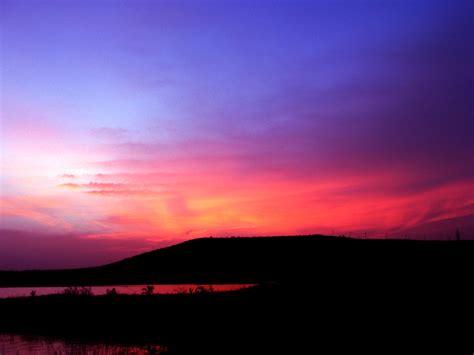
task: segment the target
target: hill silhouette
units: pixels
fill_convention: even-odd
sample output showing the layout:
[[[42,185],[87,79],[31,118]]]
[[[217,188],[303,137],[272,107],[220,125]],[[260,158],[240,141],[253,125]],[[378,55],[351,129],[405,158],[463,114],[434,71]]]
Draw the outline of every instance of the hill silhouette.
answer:
[[[246,238],[204,238],[191,240],[172,246],[152,251],[103,266],[79,269],[36,271],[0,271],[0,287],[31,286],[47,286],[168,283],[251,283],[274,282],[301,282],[307,280],[340,279],[338,280],[370,279],[378,272],[383,271],[387,277],[408,280],[418,278],[425,280],[431,278],[450,280],[464,274],[469,269],[474,256],[474,241],[369,240],[314,235],[309,236],[256,237]]]
[[[471,353],[474,348],[472,318],[474,314],[471,286],[474,241],[363,240],[318,236],[299,237],[233,238],[210,238],[191,240],[174,246],[153,251],[100,267],[72,270],[4,272],[0,275],[1,286],[19,286],[144,283],[261,283],[255,287],[236,291],[184,294],[129,295],[111,294],[100,296],[63,294],[0,299],[0,332],[56,336],[82,342],[110,341],[120,343],[150,343],[166,345],[172,354],[227,354],[308,353],[308,349],[317,353],[384,353],[395,350],[399,353],[437,353],[441,349],[446,353]]]

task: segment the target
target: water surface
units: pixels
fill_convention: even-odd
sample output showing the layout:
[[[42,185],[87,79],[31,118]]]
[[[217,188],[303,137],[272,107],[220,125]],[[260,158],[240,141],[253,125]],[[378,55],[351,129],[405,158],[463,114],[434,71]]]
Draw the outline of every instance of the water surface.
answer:
[[[58,338],[54,338],[34,336],[29,336],[13,334],[4,334],[0,333],[0,355],[19,354],[19,355],[28,354],[118,354],[163,354],[167,351],[165,346],[155,344],[139,345],[122,345],[102,343],[85,343],[80,341],[66,340]]]
[[[250,286],[245,284],[228,284],[210,285],[180,284],[158,285],[154,284],[154,293],[166,294],[177,293],[185,293],[192,292],[201,287],[208,291],[230,291],[239,289]],[[16,287],[14,288],[0,288],[0,298],[13,297],[19,297],[30,296],[33,290],[36,296],[63,293],[66,287]],[[148,285],[108,285],[106,286],[90,286],[93,295],[103,295],[107,293],[107,290],[115,289],[120,294],[141,294],[143,289]]]

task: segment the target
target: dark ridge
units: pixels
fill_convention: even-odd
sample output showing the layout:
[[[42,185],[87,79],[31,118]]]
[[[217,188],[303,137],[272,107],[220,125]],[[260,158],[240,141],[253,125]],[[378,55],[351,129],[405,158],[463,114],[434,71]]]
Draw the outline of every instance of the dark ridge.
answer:
[[[0,287],[88,285],[135,284],[224,283],[250,283],[299,281],[330,278],[349,279],[359,275],[370,275],[381,271],[388,276],[402,278],[419,274],[421,278],[435,275],[439,278],[457,275],[471,269],[471,262],[474,256],[474,241],[444,241],[386,240],[356,239],[314,235],[308,236],[257,237],[243,238],[205,238],[190,240],[173,246],[152,251],[103,266],[79,269],[38,271],[0,271]]]

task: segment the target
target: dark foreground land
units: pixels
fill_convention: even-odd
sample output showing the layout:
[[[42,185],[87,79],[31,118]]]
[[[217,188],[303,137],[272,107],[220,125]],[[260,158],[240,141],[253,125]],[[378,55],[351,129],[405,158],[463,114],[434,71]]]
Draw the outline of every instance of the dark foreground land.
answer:
[[[319,283],[336,278],[372,280],[375,284],[381,279],[389,279],[402,282],[416,279],[422,282],[429,282],[432,277],[442,282],[447,279],[468,277],[473,269],[474,257],[474,241],[363,240],[339,237],[328,237],[316,235],[296,237],[212,238],[195,239],[173,246],[138,255],[115,263],[97,267],[63,270],[13,272],[9,271],[0,271],[0,287],[61,286],[139,284],[250,284],[266,282],[296,282]]]
[[[473,265],[474,259],[474,243],[466,241],[450,242],[378,241],[306,237],[302,238],[248,239],[205,239],[186,243],[170,248],[182,264],[172,261],[172,256],[166,256],[168,265],[158,258],[167,248],[108,266],[115,283],[120,269],[128,278],[143,272],[137,283],[158,281],[159,275],[167,280],[199,283],[203,281],[260,282],[259,286],[232,292],[141,296],[125,295],[91,296],[57,295],[0,300],[0,332],[48,335],[81,339],[88,342],[150,343],[166,345],[170,353],[246,354],[379,353],[459,353],[472,354],[474,347]],[[52,282],[51,274],[44,273],[41,282]],[[20,279],[22,286],[29,277],[27,272]],[[10,277],[8,282],[3,282],[10,285],[16,280]]]

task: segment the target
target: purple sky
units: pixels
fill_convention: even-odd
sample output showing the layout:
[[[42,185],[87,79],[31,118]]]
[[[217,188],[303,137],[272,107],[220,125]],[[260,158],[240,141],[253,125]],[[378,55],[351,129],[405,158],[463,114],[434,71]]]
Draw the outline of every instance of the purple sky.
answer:
[[[186,239],[204,236],[328,233],[378,236],[382,235],[442,238],[453,234],[457,227],[467,236],[474,235],[474,4],[471,0],[239,1],[78,1],[4,0],[0,2],[1,53],[0,208],[0,268],[66,267],[99,264]]]

